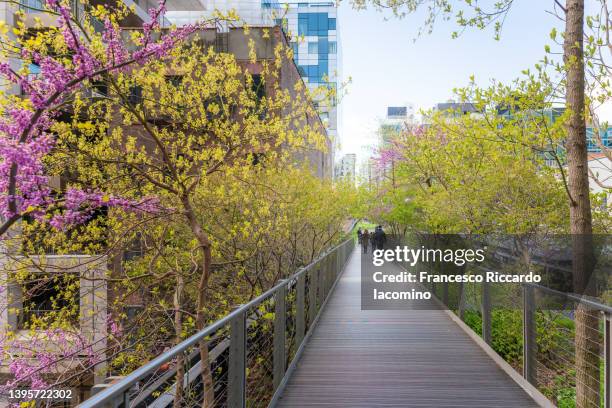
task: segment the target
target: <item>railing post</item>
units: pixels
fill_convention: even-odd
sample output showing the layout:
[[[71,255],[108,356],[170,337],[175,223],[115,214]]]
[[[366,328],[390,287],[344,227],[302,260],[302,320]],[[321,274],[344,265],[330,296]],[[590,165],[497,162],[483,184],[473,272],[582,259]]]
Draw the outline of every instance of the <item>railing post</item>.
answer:
[[[273,347],[273,382],[274,390],[276,390],[283,378],[285,373],[286,355],[286,283],[285,279],[280,281],[283,283],[279,288],[275,295],[275,313],[274,324]]]
[[[604,389],[603,387],[604,395],[604,408],[612,408],[612,315],[608,313],[603,313],[604,323]]]
[[[129,390],[124,391],[123,396],[123,407],[130,407],[131,398],[130,397],[130,393],[131,389],[127,389]],[[177,384],[177,386],[181,386],[179,385]]]
[[[305,283],[306,275],[307,274],[303,273],[298,276],[297,282],[296,295],[296,347],[300,346],[304,337],[305,331]]]
[[[536,342],[535,323],[535,309],[534,288],[528,285],[524,285],[523,288],[523,376],[528,382],[535,386],[536,382],[535,352],[537,346]]]
[[[318,271],[318,292],[319,298],[317,310],[319,310],[323,303],[325,298],[326,270],[327,270],[328,262],[329,255],[326,255],[324,259],[320,261]]]
[[[229,408],[244,408],[246,405],[246,353],[247,344],[246,331],[246,313],[242,312],[232,319],[230,326],[230,338],[229,355],[227,403]]]
[[[324,301],[328,296],[330,288],[331,277],[333,273],[333,251],[328,254],[326,265],[325,276],[325,288]]]
[[[335,271],[334,271],[332,284],[332,286],[335,281],[341,269],[342,255],[342,247],[341,247],[336,250],[334,254],[335,260]]]
[[[318,279],[317,281],[319,265],[317,264],[312,267],[310,271],[309,290],[309,303],[308,324],[309,330],[312,326],[317,313],[317,301]]]
[[[490,345],[491,343],[491,309],[490,288],[489,284],[485,279],[482,284],[482,299],[481,303],[482,311],[481,309],[482,319],[482,337],[485,342]]]
[[[442,293],[442,300],[445,306],[449,307],[449,293],[448,282],[445,281],[443,284]]]

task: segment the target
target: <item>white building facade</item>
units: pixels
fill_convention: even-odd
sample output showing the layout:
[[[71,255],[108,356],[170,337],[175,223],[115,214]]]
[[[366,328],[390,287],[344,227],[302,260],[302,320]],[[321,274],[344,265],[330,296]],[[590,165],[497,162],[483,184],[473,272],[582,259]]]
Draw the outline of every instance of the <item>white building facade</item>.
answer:
[[[337,163],[335,171],[335,177],[339,179],[347,179],[353,183],[355,182],[356,162],[356,154],[352,153],[344,155],[341,160]]]

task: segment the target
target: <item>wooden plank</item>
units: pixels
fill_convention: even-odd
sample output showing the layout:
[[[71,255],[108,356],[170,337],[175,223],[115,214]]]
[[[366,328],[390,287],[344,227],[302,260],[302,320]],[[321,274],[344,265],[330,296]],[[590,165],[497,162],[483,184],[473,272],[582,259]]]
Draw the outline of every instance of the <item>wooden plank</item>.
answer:
[[[416,310],[362,311],[360,300],[360,257],[357,249],[351,256],[347,268],[330,298],[295,370],[289,381],[277,406],[282,407],[463,407],[467,408],[514,407],[526,408],[539,406],[516,383],[493,362],[480,347],[441,310]]]

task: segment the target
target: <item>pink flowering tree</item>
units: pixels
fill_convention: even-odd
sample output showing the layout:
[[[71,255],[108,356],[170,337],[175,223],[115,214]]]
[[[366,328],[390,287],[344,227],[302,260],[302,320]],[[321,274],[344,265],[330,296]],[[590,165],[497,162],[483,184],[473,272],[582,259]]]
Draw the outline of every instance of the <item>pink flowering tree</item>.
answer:
[[[89,220],[102,209],[115,208],[140,215],[164,213],[155,194],[132,196],[111,192],[97,186],[72,185],[60,192],[52,187],[53,172],[49,170],[50,158],[59,147],[56,133],[63,116],[75,113],[74,103],[95,99],[96,87],[111,77],[165,58],[195,31],[216,24],[213,20],[177,28],[164,26],[165,0],[148,12],[148,19],[130,39],[119,23],[132,12],[120,3],[116,5],[96,8],[86,3],[84,11],[75,12],[68,1],[48,0],[39,11],[56,20],[53,26],[43,26],[39,21],[32,29],[21,23],[14,32],[9,32],[4,24],[0,24],[3,50],[0,60],[0,74],[3,78],[6,92],[0,96],[0,239],[5,241],[18,221],[26,217],[60,232]],[[70,308],[84,295],[81,287],[61,268],[35,275],[30,270],[44,268],[46,260],[40,258],[24,261],[21,251],[14,251],[7,244],[0,263],[5,266],[11,262],[27,263],[27,268],[0,271],[3,280],[0,284],[0,303],[8,304],[1,312],[7,315],[17,311],[11,310],[11,298],[7,286],[22,285],[24,299],[31,292],[48,290],[46,286],[63,289],[49,299],[53,306],[64,305],[54,318],[29,324],[27,342],[11,327],[0,327],[0,344],[4,357],[0,363],[8,368],[11,378],[0,390],[0,394],[17,387],[41,389],[79,384],[80,377],[101,363],[100,351],[106,353],[119,345],[122,334],[118,322],[121,317],[103,313],[109,320],[101,324],[103,336],[88,336],[69,320],[79,319],[79,310]],[[23,20],[29,9],[17,13]]]
[[[0,66],[0,74],[12,89],[20,89],[23,96],[4,94],[1,108],[3,113],[0,123],[0,236],[4,236],[11,226],[26,214],[37,219],[46,220],[58,228],[85,220],[96,208],[116,206],[141,211],[155,211],[157,207],[154,197],[135,201],[107,195],[103,191],[70,189],[59,199],[52,192],[45,166],[45,157],[54,149],[55,139],[52,129],[57,118],[74,98],[75,94],[92,88],[96,82],[113,73],[127,70],[134,65],[142,65],[153,59],[163,58],[180,42],[203,25],[189,25],[179,28],[163,30],[160,23],[164,19],[165,1],[161,1],[157,8],[149,10],[149,21],[143,24],[141,35],[136,41],[137,46],[130,50],[125,46],[119,21],[128,14],[128,10],[119,6],[115,9],[86,9],[85,17],[76,17],[67,1],[48,0],[42,11],[57,18],[57,28],[30,32],[25,28],[20,29],[17,40],[12,42],[5,31],[3,41],[9,45]],[[49,208],[59,203],[66,210],[60,214],[49,214]]]

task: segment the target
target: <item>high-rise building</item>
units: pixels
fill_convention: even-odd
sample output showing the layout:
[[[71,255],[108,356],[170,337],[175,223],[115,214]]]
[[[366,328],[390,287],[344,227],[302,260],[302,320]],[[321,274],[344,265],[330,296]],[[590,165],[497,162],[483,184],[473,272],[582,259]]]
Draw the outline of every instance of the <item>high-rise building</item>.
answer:
[[[341,159],[336,165],[335,173],[335,177],[339,179],[346,179],[354,183],[355,182],[356,160],[356,154],[352,153],[344,155]]]
[[[337,17],[337,7],[335,2],[323,1],[295,1],[279,0],[281,4],[281,14],[276,19],[282,22],[284,28],[289,34],[294,52],[294,58],[301,76],[311,89],[321,86],[328,86],[337,92],[341,81],[341,51]],[[338,101],[336,97],[330,99],[317,101],[321,118],[326,125],[327,131],[333,146],[338,142],[338,128],[339,120]],[[331,151],[332,159],[335,151]]]
[[[385,118],[381,120],[378,131],[379,140],[379,144],[382,148],[389,143],[406,125],[415,123],[415,114],[413,105],[408,104],[403,106],[387,106],[387,114]]]

